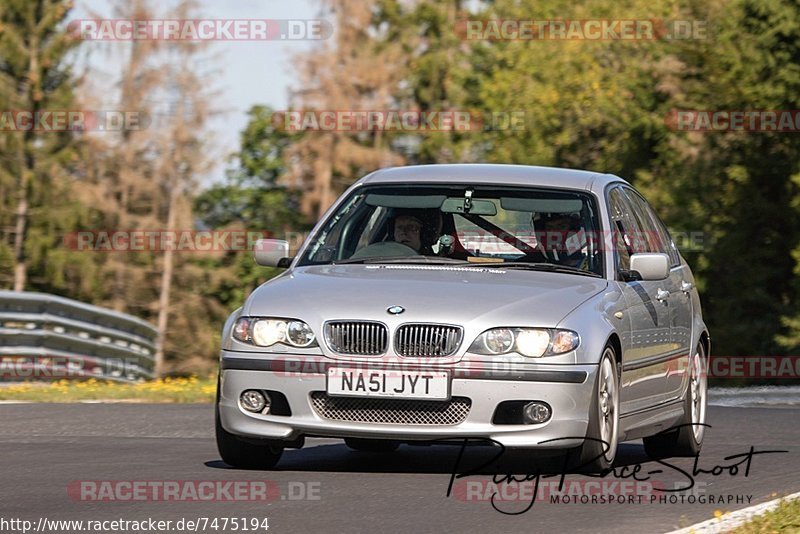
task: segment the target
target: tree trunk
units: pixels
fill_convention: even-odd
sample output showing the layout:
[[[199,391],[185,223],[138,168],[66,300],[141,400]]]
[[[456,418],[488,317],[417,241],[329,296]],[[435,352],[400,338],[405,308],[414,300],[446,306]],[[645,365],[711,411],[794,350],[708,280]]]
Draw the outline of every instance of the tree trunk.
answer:
[[[165,369],[164,355],[165,353],[165,343],[168,324],[170,297],[174,263],[173,256],[173,251],[171,247],[167,247],[164,251],[164,261],[160,291],[159,306],[157,325],[158,334],[155,358],[155,373],[156,377],[162,377]],[[175,228],[177,194],[177,188],[174,184],[170,187],[167,220],[167,228],[169,232]]]
[[[126,286],[125,282],[126,268],[126,261],[129,256],[129,252],[125,251],[113,255],[111,261],[114,266],[114,282],[112,290],[112,307],[115,311],[122,312],[126,311]],[[118,230],[127,231],[133,230],[128,225],[126,216],[128,208],[127,193],[127,189],[126,184],[122,183],[119,203],[120,207],[117,220],[118,222]],[[128,158],[123,158],[123,161],[128,162]]]
[[[23,291],[26,283],[26,269],[24,247],[25,235],[28,212],[27,185],[27,180],[22,178],[18,193],[18,203],[16,213],[16,218],[14,248],[14,259],[15,263],[13,289],[15,291]]]
[[[28,184],[35,171],[35,160],[32,152],[35,141],[35,134],[29,129],[24,135],[24,140],[21,149],[21,161],[22,165],[16,214],[14,249],[14,291],[24,291],[27,280],[27,267],[25,261],[25,241],[29,212]],[[35,114],[39,108],[39,98],[35,95],[38,89],[31,81],[39,79],[39,42],[36,37],[32,37],[28,50],[29,55],[28,66],[28,83],[21,85],[18,91],[26,93],[27,99],[31,104],[31,111]]]

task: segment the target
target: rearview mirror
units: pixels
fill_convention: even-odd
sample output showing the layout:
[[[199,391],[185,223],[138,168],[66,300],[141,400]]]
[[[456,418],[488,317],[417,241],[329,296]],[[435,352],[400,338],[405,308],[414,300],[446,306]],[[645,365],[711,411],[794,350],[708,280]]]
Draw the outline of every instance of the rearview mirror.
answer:
[[[635,253],[630,258],[630,271],[638,273],[641,280],[648,281],[653,281],[662,280],[668,277],[669,273],[669,258],[667,254],[661,253]]]
[[[289,245],[288,241],[275,239],[260,239],[255,242],[254,249],[254,259],[258,265],[273,267],[288,267],[291,261],[289,257]]]
[[[468,212],[465,208],[465,198],[452,197],[446,199],[441,206],[441,211],[445,213],[467,213],[471,215],[484,215],[493,216],[497,214],[497,209],[494,203],[488,200],[470,200]]]

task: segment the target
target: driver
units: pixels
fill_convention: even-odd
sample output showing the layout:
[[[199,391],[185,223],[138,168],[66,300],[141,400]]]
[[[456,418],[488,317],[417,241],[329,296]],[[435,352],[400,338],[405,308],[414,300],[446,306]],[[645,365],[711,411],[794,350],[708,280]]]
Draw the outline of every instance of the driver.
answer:
[[[395,213],[390,229],[389,239],[414,249],[417,253],[425,255],[433,255],[432,247],[438,240],[442,223],[441,212],[437,209],[398,209]]]

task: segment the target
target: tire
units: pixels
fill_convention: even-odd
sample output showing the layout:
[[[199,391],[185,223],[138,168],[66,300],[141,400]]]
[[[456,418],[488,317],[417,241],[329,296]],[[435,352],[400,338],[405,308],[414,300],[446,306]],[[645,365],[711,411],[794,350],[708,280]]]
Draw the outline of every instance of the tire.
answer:
[[[344,438],[345,443],[350,449],[361,452],[384,453],[394,452],[399,446],[399,442],[390,440],[356,438],[355,438]]]
[[[678,428],[659,433],[655,435],[643,438],[645,451],[651,458],[682,457],[692,457],[698,455],[702,447],[705,425],[707,402],[707,368],[708,362],[703,343],[698,343],[697,349],[690,359],[689,364],[690,375],[684,398],[684,415],[676,425]]]
[[[619,433],[619,377],[615,351],[612,345],[607,345],[604,349],[598,368],[597,379],[593,392],[593,397],[589,415],[589,423],[585,443],[576,449],[572,457],[577,458],[577,464],[573,464],[578,470],[586,472],[600,472],[611,468],[616,457]]]
[[[219,411],[219,381],[217,392],[217,401],[215,407],[215,430],[217,447],[222,460],[227,464],[236,468],[249,469],[271,469],[276,465],[283,453],[283,447],[273,442],[264,439],[264,444],[257,444],[243,440],[235,435],[228,432],[222,427]]]

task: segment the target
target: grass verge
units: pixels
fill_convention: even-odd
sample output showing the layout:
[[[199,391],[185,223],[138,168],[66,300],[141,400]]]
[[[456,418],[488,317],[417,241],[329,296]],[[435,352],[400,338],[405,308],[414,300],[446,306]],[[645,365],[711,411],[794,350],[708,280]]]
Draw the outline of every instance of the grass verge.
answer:
[[[790,501],[782,501],[777,508],[757,517],[735,529],[730,531],[730,534],[745,534],[800,533],[800,499],[794,499]]]
[[[93,379],[82,381],[61,380],[48,383],[30,382],[0,386],[0,400],[10,400],[40,402],[71,402],[92,400],[164,403],[210,403],[214,401],[216,388],[216,377],[199,378],[194,376],[186,378],[167,378],[132,384]]]

